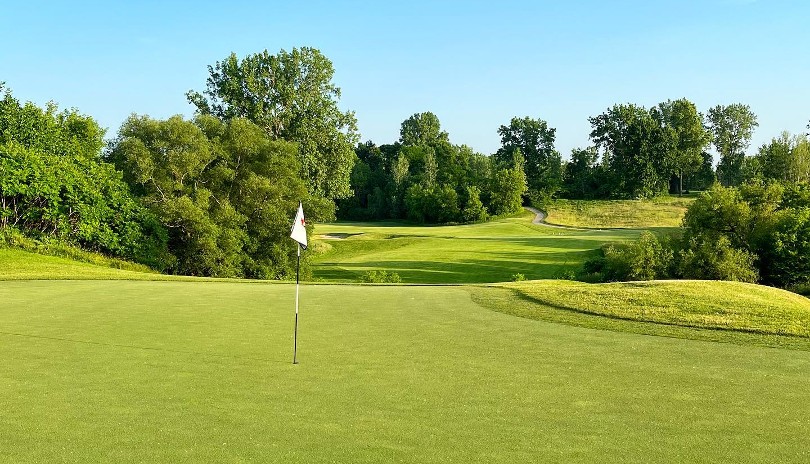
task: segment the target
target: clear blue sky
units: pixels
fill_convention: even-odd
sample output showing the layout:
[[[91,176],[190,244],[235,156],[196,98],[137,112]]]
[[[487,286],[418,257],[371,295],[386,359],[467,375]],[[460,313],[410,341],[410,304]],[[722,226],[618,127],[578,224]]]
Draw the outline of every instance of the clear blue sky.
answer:
[[[599,114],[612,104],[629,102],[649,106],[668,99],[689,98],[704,112],[714,104],[746,103],[758,116],[760,124],[748,153],[783,130],[803,132],[810,116],[810,2],[771,0],[637,1],[356,1],[174,2],[168,1],[43,2],[0,2],[0,77],[19,99],[42,104],[51,100],[95,117],[114,136],[122,121],[132,112],[164,119],[174,114],[193,114],[184,92],[204,89],[208,66],[234,52],[239,55],[304,46],[319,48],[336,68],[335,82],[343,91],[341,107],[355,111],[363,139],[385,144],[397,140],[400,122],[415,112],[433,111],[454,143],[464,143],[487,155],[500,146],[496,129],[514,116],[542,118],[557,129],[557,147],[566,158],[572,147],[589,145],[587,117]]]

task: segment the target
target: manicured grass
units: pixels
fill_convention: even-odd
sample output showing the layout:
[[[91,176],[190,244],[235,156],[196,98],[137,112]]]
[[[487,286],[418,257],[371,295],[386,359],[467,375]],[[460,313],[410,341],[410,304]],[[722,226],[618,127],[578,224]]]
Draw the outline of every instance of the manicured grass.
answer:
[[[300,365],[291,365],[294,285],[226,282],[70,281],[0,281],[0,411],[0,462],[10,462],[604,462],[807,462],[810,457],[810,390],[807,386],[810,352],[657,337],[582,328],[515,317],[484,308],[472,296],[514,294],[509,288],[304,285],[301,294]]]
[[[555,200],[547,207],[548,211],[547,222],[553,224],[585,228],[642,228],[679,227],[687,208],[694,201],[694,197],[668,196],[649,200]]]
[[[556,278],[572,274],[581,267],[582,262],[605,242],[633,239],[639,231],[588,231],[568,230],[530,224],[535,215],[527,212],[519,217],[472,225],[423,227],[399,223],[352,223],[318,224],[315,230],[316,239],[311,251],[315,278],[330,281],[357,282],[364,273],[371,270],[382,270],[397,272],[405,283],[479,283],[508,281],[519,272],[529,279]],[[328,240],[324,237],[346,237],[338,240]]]

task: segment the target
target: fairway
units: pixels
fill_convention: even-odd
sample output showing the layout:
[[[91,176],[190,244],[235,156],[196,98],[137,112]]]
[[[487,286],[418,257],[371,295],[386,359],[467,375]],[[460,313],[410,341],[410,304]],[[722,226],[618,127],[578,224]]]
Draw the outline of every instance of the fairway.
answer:
[[[631,239],[638,236],[639,230],[570,230],[531,224],[535,214],[525,212],[518,217],[498,220],[481,224],[427,227],[398,223],[362,223],[352,222],[316,225],[315,233],[318,243],[313,246],[314,278],[328,281],[355,282],[366,272],[373,270],[384,270],[397,273],[405,283],[478,283],[510,281],[515,274],[521,273],[528,279],[546,279],[573,275],[581,266],[584,260],[604,243]]]
[[[208,282],[84,281],[0,281],[0,348],[5,362],[0,363],[0,462],[324,462],[807,462],[810,457],[810,352],[666,338],[573,327],[511,316],[477,305],[469,287],[303,286],[299,365],[291,365],[294,286],[287,284]]]

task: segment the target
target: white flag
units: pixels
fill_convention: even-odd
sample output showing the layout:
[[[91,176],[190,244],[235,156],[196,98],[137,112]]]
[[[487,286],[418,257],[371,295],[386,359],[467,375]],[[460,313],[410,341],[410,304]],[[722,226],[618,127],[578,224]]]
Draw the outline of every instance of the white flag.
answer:
[[[294,240],[300,244],[303,249],[307,249],[307,238],[306,234],[304,212],[301,204],[299,201],[299,207],[297,211],[293,226],[292,225],[291,233],[290,237]]]

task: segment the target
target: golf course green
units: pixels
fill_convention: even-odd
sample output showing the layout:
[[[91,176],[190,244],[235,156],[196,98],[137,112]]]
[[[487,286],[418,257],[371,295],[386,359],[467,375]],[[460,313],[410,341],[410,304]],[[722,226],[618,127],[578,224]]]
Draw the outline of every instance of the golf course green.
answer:
[[[292,364],[295,285],[288,283],[174,277],[99,266],[15,249],[0,249],[0,462],[271,462],[406,463],[479,462],[807,462],[810,458],[810,300],[770,287],[726,282],[667,281],[640,283],[594,284],[544,280],[500,283],[516,272],[535,278],[571,269],[604,240],[633,238],[639,230],[575,231],[533,225],[529,215],[470,226],[426,227],[348,223],[317,226],[322,239],[313,243],[316,279],[351,281],[368,269],[387,269],[418,285],[368,285],[307,282],[302,285],[298,365]]]
[[[687,340],[579,328],[506,315],[475,304],[467,287],[347,286],[304,286],[298,365],[291,365],[294,286],[281,284],[220,282],[58,281],[7,281],[0,283],[0,343],[5,360],[0,366],[0,404],[2,408],[0,462],[386,462],[804,462],[810,455],[808,434],[810,352]]]

